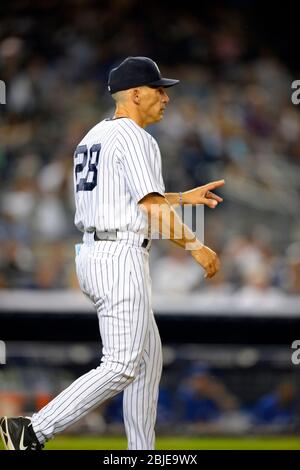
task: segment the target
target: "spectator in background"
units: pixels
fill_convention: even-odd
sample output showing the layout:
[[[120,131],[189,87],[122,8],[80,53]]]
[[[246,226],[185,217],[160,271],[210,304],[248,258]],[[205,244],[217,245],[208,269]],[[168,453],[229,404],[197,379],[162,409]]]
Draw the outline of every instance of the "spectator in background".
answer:
[[[181,404],[181,418],[185,423],[190,424],[194,432],[221,431],[227,427],[227,432],[233,425],[233,417],[238,417],[240,405],[237,398],[230,392],[222,381],[213,375],[206,366],[193,366],[190,371],[189,375],[184,379],[178,391],[178,397]],[[235,420],[234,426],[239,423]]]
[[[271,428],[276,428],[280,431],[290,429],[295,424],[296,416],[296,399],[297,397],[296,388],[294,384],[288,381],[285,381],[278,384],[275,390],[261,397],[253,408],[252,413],[252,420],[254,425],[264,426],[268,426]]]
[[[287,253],[286,280],[285,288],[288,293],[294,295],[300,295],[300,242],[296,242],[291,244],[288,248]]]
[[[242,277],[243,285],[238,291],[238,295],[237,304],[241,311],[261,309],[263,308],[271,311],[278,306],[278,302],[283,298],[279,288],[272,285],[271,268],[268,264],[262,264],[252,268]]]
[[[175,295],[186,295],[193,291],[199,287],[200,279],[203,278],[203,271],[201,267],[195,263],[193,259],[183,250],[175,246],[168,246],[166,253],[156,260],[152,268],[152,281],[153,291],[158,294],[162,294],[171,296]]]

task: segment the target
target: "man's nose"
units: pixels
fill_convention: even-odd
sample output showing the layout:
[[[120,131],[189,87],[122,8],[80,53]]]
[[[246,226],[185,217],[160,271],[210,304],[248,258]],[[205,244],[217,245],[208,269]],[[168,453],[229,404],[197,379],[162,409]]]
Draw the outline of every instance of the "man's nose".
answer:
[[[164,92],[163,101],[166,105],[170,100],[170,99],[166,92]]]

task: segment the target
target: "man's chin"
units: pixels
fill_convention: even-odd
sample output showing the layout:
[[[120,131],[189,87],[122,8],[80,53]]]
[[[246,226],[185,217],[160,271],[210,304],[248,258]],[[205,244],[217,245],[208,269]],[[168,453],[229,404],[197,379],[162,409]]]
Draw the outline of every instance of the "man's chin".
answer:
[[[155,124],[161,121],[162,117],[158,117],[160,118],[152,119],[152,120],[147,122],[147,126],[150,125]]]
[[[148,122],[147,126],[148,125],[149,125],[157,123],[161,121],[164,117],[164,116],[163,112],[161,113],[154,118],[151,119],[151,122]]]

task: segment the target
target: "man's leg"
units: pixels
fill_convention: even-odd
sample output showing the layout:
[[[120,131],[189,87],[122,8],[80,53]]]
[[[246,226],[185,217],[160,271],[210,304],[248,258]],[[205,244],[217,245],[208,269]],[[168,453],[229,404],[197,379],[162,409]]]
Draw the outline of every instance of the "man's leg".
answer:
[[[150,450],[155,448],[155,426],[159,386],[162,368],[162,353],[161,342],[158,330],[153,314],[144,351],[137,376],[124,391],[123,406],[123,410],[125,427],[128,440],[128,449]]]
[[[129,376],[121,370],[117,372],[108,369],[102,364],[97,368],[92,370],[75,381],[41,410],[32,416],[32,425],[39,441],[42,443],[49,439],[69,426],[77,421],[91,410],[124,389],[133,379],[133,376]]]
[[[41,444],[80,419],[94,407],[101,404],[121,391],[133,381],[138,371],[148,334],[150,317],[148,293],[143,288],[144,269],[143,256],[137,252],[133,266],[130,250],[119,246],[117,254],[115,249],[112,258],[110,250],[104,254],[80,252],[82,271],[86,281],[87,290],[97,307],[103,348],[103,356],[101,365],[78,379],[41,410],[32,417],[33,428]]]

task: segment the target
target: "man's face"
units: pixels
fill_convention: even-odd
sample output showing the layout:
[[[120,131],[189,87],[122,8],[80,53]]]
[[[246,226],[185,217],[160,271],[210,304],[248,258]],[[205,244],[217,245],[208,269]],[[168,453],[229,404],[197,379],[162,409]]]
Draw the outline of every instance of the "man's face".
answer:
[[[144,123],[146,125],[158,122],[163,118],[164,110],[169,101],[169,98],[163,87],[156,88],[152,88],[147,86],[139,87],[140,97],[140,103],[139,110]]]

